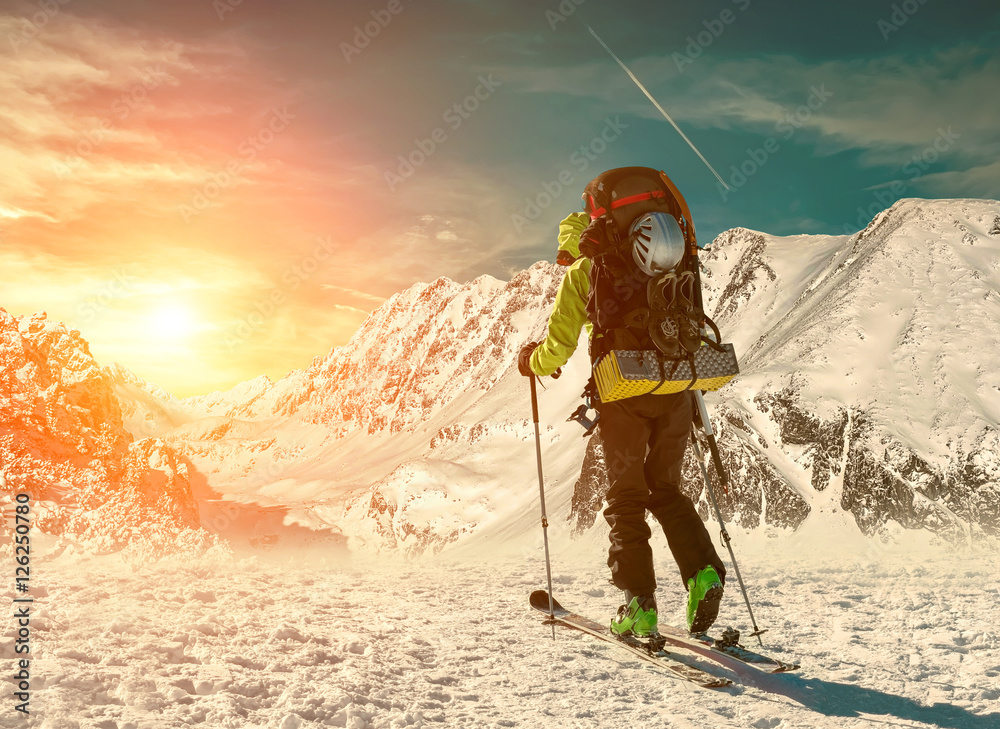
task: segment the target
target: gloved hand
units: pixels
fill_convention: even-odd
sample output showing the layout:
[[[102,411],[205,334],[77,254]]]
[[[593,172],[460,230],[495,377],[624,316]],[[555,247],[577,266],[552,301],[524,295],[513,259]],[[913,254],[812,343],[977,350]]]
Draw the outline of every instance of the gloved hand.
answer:
[[[518,356],[518,369],[520,374],[526,377],[530,377],[534,375],[533,371],[530,368],[530,358],[535,349],[539,346],[539,342],[529,342],[522,347]]]
[[[609,226],[614,226],[613,222],[606,216],[602,216],[593,220],[581,234],[579,246],[581,254],[592,259],[610,249],[613,242]]]
[[[518,371],[524,376],[529,377],[534,376],[534,372],[530,369],[530,360],[534,350],[541,344],[537,342],[530,342],[520,349],[518,360]],[[549,375],[554,379],[558,379],[562,373],[561,366]]]
[[[557,254],[556,264],[564,266],[569,266],[573,264],[576,260],[571,253],[565,250],[559,250]]]

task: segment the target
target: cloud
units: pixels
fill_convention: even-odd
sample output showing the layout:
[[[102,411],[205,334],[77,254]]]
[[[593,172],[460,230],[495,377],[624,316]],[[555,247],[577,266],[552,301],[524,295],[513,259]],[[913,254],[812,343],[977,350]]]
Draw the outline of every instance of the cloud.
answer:
[[[11,207],[4,207],[0,206],[0,218],[16,219],[30,217],[34,217],[41,218],[50,222],[55,222],[54,218],[43,213],[35,211],[27,211],[22,209]]]
[[[346,312],[366,317],[370,312],[365,310],[350,306],[338,304],[334,304],[330,306],[334,311]]]
[[[5,173],[0,180],[0,200],[34,214],[60,219],[77,212],[103,194],[94,187],[131,178],[134,162],[118,160],[127,164],[111,173],[109,155],[123,144],[134,150],[158,151],[154,132],[135,124],[155,101],[155,90],[176,85],[178,75],[193,71],[181,45],[165,40],[119,33],[95,23],[81,22],[64,12],[55,16],[35,37],[20,44],[0,43],[0,150],[0,159]],[[24,19],[0,15],[0,37],[9,39],[23,33]],[[147,179],[154,168],[166,179],[186,177],[185,164],[159,162],[159,167],[144,169]],[[68,173],[72,169],[77,175],[60,174],[60,167]]]
[[[950,196],[963,195],[975,198],[987,197],[996,200],[1000,200],[1000,159],[984,164],[960,170],[951,170],[927,174],[920,178],[920,184],[933,194]]]
[[[346,294],[353,297],[371,302],[376,304],[380,304],[387,300],[385,297],[377,296],[361,291],[346,287],[338,286],[333,284],[323,283],[319,285],[324,290]]]
[[[358,207],[378,210],[367,219],[371,228],[338,250],[337,264],[324,283],[387,296],[420,281],[429,282],[443,275],[460,282],[469,281],[485,273],[504,277],[509,272],[505,262],[511,254],[526,254],[527,265],[547,255],[555,235],[556,225],[562,216],[557,205],[545,213],[552,220],[549,230],[540,226],[519,232],[512,223],[511,216],[523,210],[524,179],[510,185],[486,168],[436,157],[393,192],[391,208],[378,202],[385,195],[379,186],[365,192],[373,200]],[[559,205],[579,206],[575,189],[559,199]],[[541,180],[528,182],[533,190],[541,184]]]
[[[249,59],[251,41],[234,34],[184,41],[164,34],[73,15],[71,6],[54,15],[36,35],[22,43],[0,43],[0,168],[0,203],[64,222],[89,215],[92,207],[131,198],[135,212],[175,215],[179,200],[190,199],[200,187],[215,181],[246,143],[262,130],[272,109],[296,100],[298,92]],[[232,187],[275,173],[280,157],[274,144],[271,156],[255,153],[252,159],[242,159],[241,175]],[[23,35],[24,18],[0,14],[0,39]]]
[[[985,48],[967,44],[929,52],[922,57],[891,55],[864,60],[807,61],[791,56],[766,56],[735,59],[708,53],[681,72],[671,56],[648,56],[630,61],[631,68],[679,123],[705,128],[740,129],[775,137],[778,123],[802,109],[794,128],[823,153],[862,149],[867,164],[898,164],[899,159],[932,143],[940,127],[952,126],[963,134],[965,143],[955,147],[954,154],[970,160],[985,150],[1000,151],[1000,131],[995,120],[1000,117],[1000,57]],[[594,117],[615,112],[660,120],[661,116],[611,61],[563,68],[510,67],[496,71],[520,92],[578,96],[592,101]],[[817,89],[831,95],[818,111],[807,108]]]

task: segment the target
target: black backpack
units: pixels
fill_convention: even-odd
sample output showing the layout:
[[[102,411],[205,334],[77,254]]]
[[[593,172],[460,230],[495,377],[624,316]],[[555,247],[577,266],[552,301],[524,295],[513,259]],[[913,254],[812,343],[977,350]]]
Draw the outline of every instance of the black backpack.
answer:
[[[626,167],[606,171],[590,182],[583,192],[584,209],[594,220],[603,219],[603,239],[598,247],[582,246],[580,251],[592,259],[590,296],[587,307],[588,316],[595,329],[591,347],[592,363],[613,350],[650,351],[671,362],[688,360],[693,364],[695,354],[704,342],[719,350],[721,338],[717,327],[703,312],[695,230],[689,207],[678,189],[665,173],[648,167]],[[685,250],[682,260],[673,271],[651,276],[641,270],[632,257],[631,225],[640,217],[649,212],[668,213],[677,220],[685,239]],[[714,341],[702,333],[707,325],[715,335]]]

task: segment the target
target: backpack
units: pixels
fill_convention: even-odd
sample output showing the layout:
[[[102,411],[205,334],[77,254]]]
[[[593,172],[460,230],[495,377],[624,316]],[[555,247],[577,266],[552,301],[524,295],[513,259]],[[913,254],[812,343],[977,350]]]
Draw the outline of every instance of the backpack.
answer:
[[[592,260],[587,314],[595,329],[590,352],[600,395],[605,402],[647,392],[666,393],[689,389],[715,389],[739,372],[731,345],[722,345],[718,328],[703,311],[696,237],[690,210],[683,196],[665,173],[647,167],[628,167],[608,170],[589,182],[583,193],[584,208],[593,221],[603,219],[603,239],[598,247],[591,246],[580,252]],[[651,212],[668,213],[677,221],[684,236],[685,248],[681,262],[673,269],[650,277],[633,260],[630,232],[634,221]],[[703,344],[722,356],[713,361],[711,382],[701,377],[702,363],[712,360],[710,353],[702,352]],[[721,384],[716,381],[729,370],[733,371]],[[711,328],[714,339],[705,334]]]

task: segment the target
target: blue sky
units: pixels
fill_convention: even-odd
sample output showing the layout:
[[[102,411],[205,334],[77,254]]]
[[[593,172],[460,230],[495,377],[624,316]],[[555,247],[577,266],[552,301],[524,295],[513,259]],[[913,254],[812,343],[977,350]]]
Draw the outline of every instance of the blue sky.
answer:
[[[439,32],[415,36],[402,52],[418,60],[411,74],[398,75],[380,87],[387,97],[364,99],[382,120],[382,153],[387,156],[412,148],[411,140],[433,126],[436,112],[466,92],[475,72],[491,72],[505,84],[424,166],[429,176],[454,167],[471,167],[517,201],[542,194],[563,169],[573,171],[576,184],[524,231],[524,250],[511,254],[510,265],[524,265],[544,252],[558,218],[576,207],[579,187],[599,169],[632,164],[660,167],[672,175],[691,202],[704,244],[724,229],[740,225],[776,233],[829,233],[860,229],[881,208],[901,197],[1000,197],[998,102],[1000,79],[998,6],[990,3],[767,2],[760,0],[709,3],[599,2],[588,0],[566,15],[573,3],[464,3],[439,12]],[[716,180],[585,30],[590,23],[632,68],[728,182],[735,182],[733,192],[720,191]],[[578,172],[572,154],[598,138],[610,117],[628,126],[585,172]],[[351,65],[396,63],[396,49],[386,47],[387,59],[358,57]],[[418,113],[392,114],[393,104]]]
[[[452,18],[453,31],[422,42],[427,87],[411,88],[426,111],[415,124],[386,112],[385,151],[390,155],[434,123],[432,112],[464,92],[461,81],[475,71],[491,71],[506,84],[426,166],[430,175],[450,164],[475,167],[494,184],[514,190],[515,200],[540,195],[562,170],[572,170],[576,184],[525,230],[525,246],[507,260],[521,266],[543,254],[558,218],[576,207],[580,185],[600,169],[631,164],[661,167],[673,176],[692,204],[703,243],[729,227],[744,226],[776,233],[832,233],[856,230],[899,197],[1000,197],[998,102],[998,5],[987,3],[912,3],[912,16],[888,2],[819,3],[746,1],[705,3],[599,2],[588,0],[563,22],[543,11],[559,12],[559,4],[478,3],[459,12],[469,25]],[[716,180],[584,29],[590,23],[638,75],[734,189],[721,192]],[[610,116],[628,126],[585,172],[578,173],[572,154],[598,138]],[[491,25],[486,37],[467,29]]]
[[[592,0],[392,0],[265,3],[258,0],[73,0],[48,17],[36,2],[0,1],[0,150],[6,174],[0,182],[0,265],[19,274],[0,285],[0,304],[16,315],[42,310],[81,329],[98,351],[181,393],[227,386],[261,372],[277,377],[347,339],[371,309],[399,290],[443,275],[464,282],[485,273],[504,278],[540,259],[554,260],[556,224],[579,206],[582,187],[603,169],[641,164],[666,170],[689,200],[702,244],[737,225],[776,234],[854,232],[900,197],[1000,197],[1000,5],[994,1],[812,2],[733,0],[694,3]],[[726,190],[587,31],[589,23],[633,70],[733,189]],[[167,361],[136,333],[154,331],[149,322],[172,322],[171,339],[189,338]],[[93,292],[118,291],[123,276],[133,284],[95,310]],[[204,376],[177,384],[176,362]],[[223,173],[234,159],[240,170],[228,180]]]

